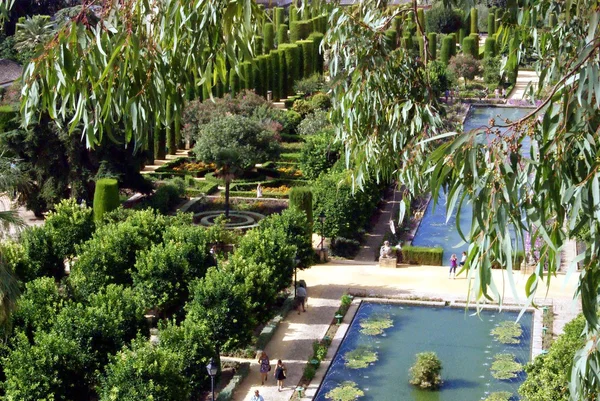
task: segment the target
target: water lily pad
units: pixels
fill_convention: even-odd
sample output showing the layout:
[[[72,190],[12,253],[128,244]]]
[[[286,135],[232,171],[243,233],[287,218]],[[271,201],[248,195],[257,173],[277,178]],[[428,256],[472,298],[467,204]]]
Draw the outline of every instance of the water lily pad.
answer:
[[[502,322],[490,332],[494,335],[498,341],[504,344],[516,344],[520,343],[520,338],[523,332],[521,325],[518,323],[510,321]]]
[[[364,392],[358,388],[356,383],[351,381],[345,381],[339,386],[335,388],[328,392],[325,396],[328,399],[335,401],[352,401],[364,396]]]
[[[377,361],[378,357],[376,352],[369,348],[362,346],[364,347],[359,347],[354,350],[347,352],[344,356],[345,362],[345,366],[350,369],[359,369],[368,367],[373,362]]]
[[[382,334],[384,330],[388,328],[393,327],[393,322],[389,315],[382,314],[380,315],[374,315],[366,319],[361,320],[360,323],[361,328],[360,332],[363,334],[373,336]]]
[[[515,356],[512,354],[498,354],[494,356],[494,361],[490,369],[493,377],[500,380],[509,380],[517,377],[519,373],[523,371],[523,365],[515,361]]]

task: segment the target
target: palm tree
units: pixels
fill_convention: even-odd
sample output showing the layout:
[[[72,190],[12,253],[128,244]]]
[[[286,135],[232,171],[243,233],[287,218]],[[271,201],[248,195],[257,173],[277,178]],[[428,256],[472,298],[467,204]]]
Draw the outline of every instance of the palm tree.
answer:
[[[20,293],[17,280],[12,270],[6,262],[2,253],[2,248],[0,245],[0,324],[6,323],[11,313],[14,309]],[[6,199],[10,206],[10,197],[24,184],[24,179],[22,174],[14,160],[7,158],[0,154],[0,197]],[[11,227],[21,227],[24,223],[17,213],[10,209],[4,211],[0,211],[0,242],[5,233],[9,231]]]
[[[35,15],[32,17],[28,17],[25,19],[20,19],[16,26],[16,31],[14,36],[15,42],[14,48],[18,51],[31,51],[36,49],[41,44],[45,44],[54,33],[54,24],[48,16]]]

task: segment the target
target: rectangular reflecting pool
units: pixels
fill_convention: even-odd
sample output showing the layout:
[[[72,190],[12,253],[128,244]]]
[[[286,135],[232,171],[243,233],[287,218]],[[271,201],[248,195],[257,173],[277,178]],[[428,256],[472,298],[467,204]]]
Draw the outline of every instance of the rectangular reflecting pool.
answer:
[[[454,252],[460,260],[460,254],[468,249],[468,244],[463,243],[456,227],[456,211],[451,216],[446,222],[446,207],[447,197],[441,189],[436,207],[432,200],[429,204],[419,227],[412,242],[412,246],[433,247],[442,247],[444,251],[443,256],[444,264],[448,266],[450,257]],[[513,122],[523,117],[532,110],[521,108],[477,107],[473,106],[470,110],[464,124],[464,131],[468,132],[489,125],[491,119],[495,121],[494,129],[498,130],[501,136],[507,129],[501,127],[508,121]],[[468,234],[470,230],[470,226],[472,215],[472,207],[470,203],[464,203],[460,218],[460,226],[463,233]],[[530,141],[527,137],[523,142],[522,151],[524,155],[528,155],[531,147]],[[481,141],[490,140],[496,135],[486,136],[482,135]]]
[[[491,392],[507,391],[513,394],[513,399],[518,400],[517,389],[525,377],[523,371],[515,378],[508,380],[500,380],[493,377],[490,370],[495,354],[513,354],[516,361],[524,365],[530,360],[531,350],[532,314],[528,312],[519,321],[522,331],[517,344],[502,344],[490,332],[503,321],[515,322],[518,312],[481,311],[477,317],[472,309],[466,312],[464,308],[438,307],[363,302],[356,313],[351,325],[330,366],[318,392],[314,399],[321,401],[334,399],[332,391],[344,383],[353,382],[358,390],[364,394],[356,399],[367,401],[468,401],[484,400]],[[414,364],[416,353],[434,351],[441,361],[443,368],[441,375],[444,382],[439,391],[420,390],[409,384],[409,369]],[[358,349],[365,349],[376,353],[376,360],[362,365],[347,365],[348,353]],[[362,325],[374,318],[386,318],[394,326],[383,329],[380,334],[366,333]]]

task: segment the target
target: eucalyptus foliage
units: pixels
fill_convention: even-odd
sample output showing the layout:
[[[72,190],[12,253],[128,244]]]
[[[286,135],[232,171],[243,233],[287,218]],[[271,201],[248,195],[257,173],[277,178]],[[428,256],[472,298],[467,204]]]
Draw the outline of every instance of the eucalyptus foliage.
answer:
[[[23,123],[28,126],[45,110],[51,117],[68,125],[70,132],[80,128],[89,148],[97,145],[105,134],[115,140],[128,142],[133,138],[138,148],[149,142],[148,134],[157,126],[171,126],[182,114],[185,91],[191,86],[196,90],[203,85],[209,89],[218,82],[227,83],[227,63],[234,65],[239,76],[244,74],[237,68],[239,59],[251,57],[253,22],[259,10],[252,0],[131,0],[127,1],[88,1],[78,15],[62,27],[40,55],[25,67],[22,105]],[[93,11],[100,19],[94,22],[87,18],[89,7],[102,5]],[[118,137],[119,128],[124,128],[123,139]]]
[[[575,297],[581,297],[588,341],[576,356],[571,379],[571,394],[581,399],[600,391],[600,343],[597,339],[600,326],[597,315],[600,280],[600,210],[600,144],[598,140],[600,125],[600,33],[598,27],[600,13],[598,0],[573,0],[562,2],[547,0],[524,0],[516,21],[505,20],[498,32],[500,47],[509,49],[502,66],[513,70],[525,53],[532,52],[538,59],[539,85],[528,92],[534,97],[542,96],[541,105],[522,119],[508,123],[509,130],[500,136],[487,126],[461,135],[453,133],[434,135],[439,122],[435,101],[427,97],[429,83],[422,74],[419,62],[401,49],[394,51],[386,47],[383,32],[390,24],[390,13],[381,1],[361,2],[354,8],[336,9],[331,15],[326,41],[331,48],[330,69],[333,82],[333,121],[337,128],[337,138],[345,144],[347,160],[356,160],[355,177],[359,185],[370,176],[400,180],[413,194],[430,189],[436,202],[441,187],[448,191],[447,214],[458,213],[457,222],[467,203],[472,203],[471,228],[467,233],[456,227],[469,246],[467,262],[473,296],[478,302],[485,298],[502,302],[502,289],[492,280],[491,267],[494,262],[505,266],[508,273],[507,285],[518,300],[512,273],[518,248],[525,249],[526,236],[532,245],[541,242],[535,268],[526,285],[527,303],[532,304],[537,290],[550,282],[560,265],[560,254],[566,242],[588,226],[590,234],[585,251],[576,257],[569,269],[573,271],[579,261],[583,267]],[[548,20],[552,13],[558,16],[557,24],[550,28],[536,22]],[[531,140],[531,151],[526,155],[520,150],[527,137]],[[427,149],[433,139],[442,142],[435,150]],[[407,6],[401,6],[393,13],[403,13]]]

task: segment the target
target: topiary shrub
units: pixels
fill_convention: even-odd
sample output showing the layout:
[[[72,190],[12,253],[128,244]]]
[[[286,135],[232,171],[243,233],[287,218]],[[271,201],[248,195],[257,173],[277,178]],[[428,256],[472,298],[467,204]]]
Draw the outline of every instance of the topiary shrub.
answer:
[[[472,34],[474,33],[478,33],[478,12],[477,8],[473,7],[470,11],[470,33]]]
[[[470,37],[465,37],[462,42],[462,50],[465,55],[469,55],[473,57],[473,58],[477,58],[475,39],[469,36]]]
[[[488,22],[487,20],[488,28],[488,37],[491,37],[495,32],[495,17],[494,13],[490,12],[488,15]]]
[[[295,21],[290,23],[290,42],[293,43],[302,40],[307,39],[311,32],[312,31],[311,26],[312,24],[308,21]]]
[[[320,47],[322,42],[324,38],[324,34],[320,32],[314,32],[309,35],[308,40],[313,40],[313,50],[314,72],[321,74],[324,72],[324,57],[321,51]]]
[[[101,221],[104,214],[118,208],[120,205],[119,193],[117,180],[110,178],[104,178],[97,181],[94,196],[93,203],[94,221],[97,222]]]
[[[434,352],[425,352],[416,354],[416,361],[410,369],[410,384],[417,386],[423,389],[436,390],[440,388],[443,383],[441,377],[442,365],[440,360]]]
[[[301,40],[296,42],[297,45],[299,45],[302,51],[302,59],[303,63],[302,66],[303,74],[302,74],[304,78],[308,78],[313,74],[314,70],[314,61],[313,57],[314,55],[314,51],[313,47],[314,45],[313,41],[309,40]]]
[[[241,64],[242,78],[242,84],[241,86],[245,89],[249,90],[253,89],[254,81],[252,63],[250,62],[244,62]]]
[[[419,52],[419,56],[422,58],[424,58],[424,40],[423,36],[419,36],[421,35],[417,36],[417,40]]]
[[[473,33],[469,35],[469,37],[473,38],[474,42],[475,52],[475,56],[473,57],[479,59],[479,34],[475,33]]]
[[[312,190],[308,187],[293,187],[289,193],[289,205],[290,209],[294,208],[305,213],[309,226],[312,227],[313,221],[312,206],[313,201],[313,197]]]
[[[391,49],[396,49],[397,47],[397,34],[396,30],[392,29],[385,30],[385,34],[386,42]]]
[[[284,23],[285,19],[285,9],[282,7],[276,7],[273,9],[274,17],[275,31],[278,32],[279,30],[280,25]]]
[[[280,24],[277,30],[277,42],[278,46],[285,43],[289,43],[288,29],[288,25],[284,24]]]
[[[289,89],[292,89],[292,83],[302,78],[302,59],[301,50],[299,46],[295,44],[285,44],[278,47],[284,51],[285,57],[286,77],[287,85],[289,85]],[[287,94],[290,94],[289,90]]]
[[[523,332],[521,325],[519,323],[511,321],[503,321],[496,327],[492,329],[491,333],[495,338],[498,341],[504,344],[516,344],[520,343],[520,338]]]
[[[437,59],[437,34],[433,32],[429,32],[427,36],[428,40],[428,49],[430,57],[430,61],[431,59],[432,61]]]
[[[502,24],[503,14],[504,16],[504,11],[502,8],[498,8],[495,12],[495,27],[494,31],[497,32]]]
[[[551,28],[555,28],[558,23],[558,19],[556,14],[555,13],[551,13],[548,19],[548,26]]]
[[[499,380],[510,380],[518,377],[518,374],[523,371],[523,365],[517,362],[515,356],[512,354],[505,353],[507,354],[496,354],[494,357],[494,361],[491,366],[490,370],[493,377]]]
[[[485,41],[484,54],[484,58],[492,58],[496,56],[496,41],[494,37],[488,36]]]
[[[356,383],[351,381],[345,381],[335,388],[328,392],[325,396],[328,399],[335,401],[353,401],[363,396],[364,396],[364,392],[358,388]]]
[[[421,33],[425,33],[426,29],[426,27],[424,9],[420,8],[417,11],[417,17],[420,27],[421,31],[422,29]]]
[[[240,92],[240,80],[238,75],[233,68],[229,72],[229,91],[233,96],[238,95],[236,94]]]
[[[369,318],[360,320],[359,324],[361,328],[360,332],[365,335],[374,336],[378,335],[383,334],[384,330],[388,328],[393,327],[393,321],[389,314],[373,314]]]
[[[283,91],[283,77],[281,74],[282,72],[280,63],[281,55],[279,50],[273,50],[270,54],[270,62],[271,66],[270,70],[271,80],[271,86],[273,101],[278,101],[281,99]]]
[[[288,11],[289,15],[287,16],[291,26],[291,23],[299,20],[300,18],[300,14],[299,16],[298,10],[296,6],[293,5],[289,7]]]
[[[453,37],[447,34],[442,40],[442,45],[440,55],[440,59],[443,64],[447,66],[452,56],[455,51],[455,41]]]
[[[269,52],[275,48],[274,44],[275,38],[275,34],[274,25],[271,23],[265,23],[263,26],[264,49],[264,53],[268,54]]]
[[[263,54],[263,37],[261,36],[255,36],[254,39],[254,54],[258,56]]]

